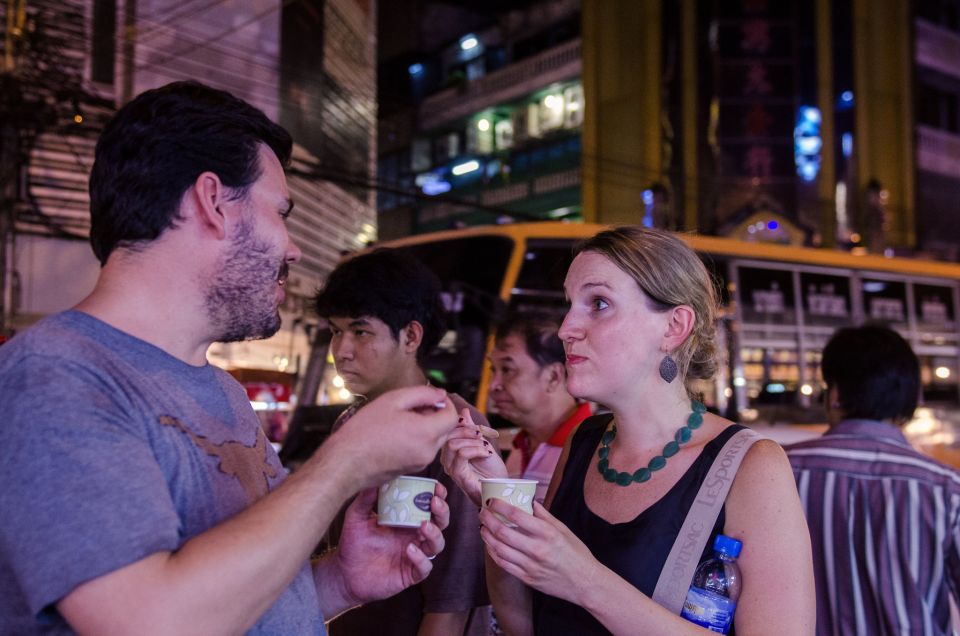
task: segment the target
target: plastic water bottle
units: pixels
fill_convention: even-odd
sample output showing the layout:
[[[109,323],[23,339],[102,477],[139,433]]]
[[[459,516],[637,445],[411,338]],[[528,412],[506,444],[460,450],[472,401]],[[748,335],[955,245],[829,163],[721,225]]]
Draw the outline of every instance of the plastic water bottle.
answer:
[[[714,556],[705,560],[698,566],[681,612],[682,617],[713,632],[727,633],[733,622],[734,614],[741,587],[741,575],[736,560],[742,548],[742,542],[724,535],[718,535],[713,543]]]

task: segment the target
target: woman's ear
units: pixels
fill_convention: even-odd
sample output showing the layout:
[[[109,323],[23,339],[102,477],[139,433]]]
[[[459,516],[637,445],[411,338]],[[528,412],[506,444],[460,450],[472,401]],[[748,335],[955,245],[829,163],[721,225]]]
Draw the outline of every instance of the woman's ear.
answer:
[[[685,342],[692,332],[695,326],[696,316],[694,310],[690,307],[686,305],[679,305],[672,308],[668,311],[669,315],[662,345],[662,349],[666,351],[671,352],[678,348]]]

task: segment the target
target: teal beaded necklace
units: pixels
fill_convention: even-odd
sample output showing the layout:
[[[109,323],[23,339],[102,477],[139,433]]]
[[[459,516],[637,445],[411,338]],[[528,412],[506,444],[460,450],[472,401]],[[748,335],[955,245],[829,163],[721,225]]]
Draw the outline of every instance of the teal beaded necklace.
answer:
[[[679,450],[680,446],[688,442],[692,436],[692,432],[701,426],[706,408],[700,401],[692,400],[692,413],[688,416],[686,424],[677,431],[674,439],[665,445],[661,454],[652,458],[646,467],[642,467],[632,473],[620,472],[613,468],[609,467],[608,460],[610,445],[616,437],[617,431],[616,423],[603,434],[598,452],[599,459],[597,467],[605,481],[625,487],[634,482],[641,483],[648,481],[654,472],[658,471],[665,467],[668,459],[676,454]]]

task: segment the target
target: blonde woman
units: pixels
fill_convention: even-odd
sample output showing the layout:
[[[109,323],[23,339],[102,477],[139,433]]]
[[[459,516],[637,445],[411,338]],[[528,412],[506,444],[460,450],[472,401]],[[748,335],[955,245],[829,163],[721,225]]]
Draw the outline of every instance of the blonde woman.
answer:
[[[567,387],[572,396],[604,405],[613,413],[589,417],[567,442],[547,494],[546,507],[535,504],[532,516],[493,499],[481,514],[481,532],[488,554],[488,584],[499,620],[509,634],[693,634],[708,632],[651,600],[668,554],[714,460],[725,443],[743,427],[709,413],[687,390],[687,380],[710,377],[715,369],[715,316],[717,301],[713,280],[695,252],[670,233],[633,226],[601,232],[580,246],[563,285],[571,305],[559,332],[566,351]],[[744,542],[740,560],[743,585],[734,621],[738,634],[811,634],[815,623],[814,585],[809,536],[790,468],[783,450],[771,440],[760,440],[746,453],[702,554],[692,555],[698,561],[709,555],[713,535],[724,534]],[[507,474],[496,453],[489,453],[467,416],[444,451],[446,468],[475,502],[479,502],[479,478]],[[496,518],[495,511],[516,527]],[[685,590],[690,581],[677,581]]]

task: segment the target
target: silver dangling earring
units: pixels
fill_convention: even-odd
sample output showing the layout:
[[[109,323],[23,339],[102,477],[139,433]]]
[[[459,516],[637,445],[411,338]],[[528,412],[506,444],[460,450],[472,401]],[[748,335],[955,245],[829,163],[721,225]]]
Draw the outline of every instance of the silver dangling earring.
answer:
[[[665,382],[670,383],[678,376],[678,367],[675,360],[667,353],[663,358],[659,366],[659,373],[661,377]]]

